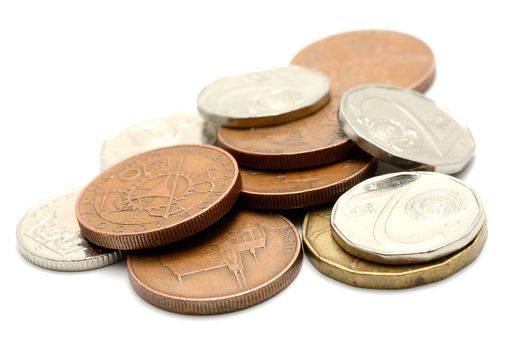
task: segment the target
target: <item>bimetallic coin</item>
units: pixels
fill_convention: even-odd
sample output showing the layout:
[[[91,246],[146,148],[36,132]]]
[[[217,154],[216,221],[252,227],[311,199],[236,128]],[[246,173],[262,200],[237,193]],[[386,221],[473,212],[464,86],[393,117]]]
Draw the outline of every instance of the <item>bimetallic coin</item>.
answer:
[[[241,181],[237,164],[233,157],[222,149],[208,145],[180,145],[149,151],[127,159],[100,174],[81,193],[77,202],[76,215],[84,236],[92,242],[105,247],[126,250],[156,247],[180,240],[198,232],[214,223],[230,210],[235,203],[241,191]]]
[[[339,97],[347,90],[358,85],[376,83],[396,85],[413,89],[423,92],[429,87],[433,80],[435,71],[435,60],[432,50],[422,41],[412,36],[398,32],[375,30],[364,30],[343,33],[324,38],[311,44],[298,53],[292,60],[292,64],[298,64],[317,69],[324,73],[329,77],[331,85],[331,94],[333,98]]]
[[[222,78],[206,86],[200,93],[197,99],[198,109],[201,114],[214,123],[231,127],[254,127],[275,125],[301,118],[318,110],[329,101],[329,80],[325,75],[316,70],[299,66],[290,66],[231,77]]]
[[[84,271],[109,265],[122,259],[124,255],[121,251],[110,250],[96,246],[87,241],[82,235],[75,216],[75,203],[81,189],[76,189],[48,199],[40,203],[28,211],[19,222],[17,229],[17,239],[20,252],[29,262],[44,268],[62,271]]]
[[[243,185],[241,199],[245,205],[253,208],[264,209],[286,209],[303,208],[330,202],[335,200],[343,193],[356,184],[373,175],[376,168],[376,160],[363,152],[359,151],[349,159],[321,167],[294,171],[280,172],[272,172],[244,169],[240,169]]]
[[[483,248],[487,237],[487,226],[485,222],[472,242],[462,249],[446,257],[429,263],[408,265],[387,265],[374,263],[354,256],[343,250],[332,237],[332,229],[330,223],[330,219],[332,208],[306,213],[303,226],[303,239],[306,255],[314,266],[322,273],[332,278],[354,286],[369,288],[396,289],[413,287],[441,280],[457,272],[475,260]]]
[[[215,314],[229,312],[255,305],[277,294],[291,283],[297,275],[301,267],[302,253],[300,238],[293,224],[280,215],[245,211],[238,211],[229,214],[211,228],[177,245],[160,250],[130,255],[128,261],[128,270],[133,288],[141,298],[158,307],[174,312],[192,314]]]
[[[471,242],[481,229],[485,216],[481,201],[476,193],[459,180],[447,175],[429,172],[403,172],[374,177],[361,183],[350,190],[340,197],[334,206],[331,218],[331,224],[334,230],[334,238],[341,247],[352,255],[371,261],[386,264],[410,264],[427,262],[441,258],[461,249]]]
[[[368,153],[380,159],[406,169],[417,169],[435,171],[449,174],[461,171],[472,158],[475,148],[474,140],[469,130],[461,125],[445,110],[423,95],[414,91],[398,87],[385,85],[365,85],[346,91],[342,97],[338,116],[341,126],[350,139]]]
[[[217,127],[196,113],[175,113],[162,117],[148,120],[138,123],[116,133],[104,142],[100,154],[101,169],[104,170],[117,163],[134,155],[158,148],[182,144],[216,144]]]

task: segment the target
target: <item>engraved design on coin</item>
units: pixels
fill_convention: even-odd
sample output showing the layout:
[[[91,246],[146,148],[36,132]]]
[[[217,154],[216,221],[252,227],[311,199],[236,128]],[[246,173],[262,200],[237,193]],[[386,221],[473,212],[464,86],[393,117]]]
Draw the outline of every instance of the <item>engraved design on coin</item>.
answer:
[[[300,118],[319,109],[329,101],[329,80],[325,75],[313,69],[297,66],[291,66],[259,72],[255,72],[237,76],[222,78],[206,86],[200,93],[197,100],[199,113],[216,124],[240,127],[274,125]]]
[[[187,260],[174,257],[168,259],[160,258],[161,264],[172,272],[177,278],[180,283],[184,283],[184,277],[206,272],[217,269],[226,269],[232,274],[240,289],[247,287],[247,282],[244,273],[245,269],[244,264],[244,257],[249,254],[257,265],[259,261],[257,252],[265,250],[267,233],[265,232],[272,228],[258,223],[254,225],[249,225],[239,230],[227,232],[225,239],[220,242],[215,242],[205,246],[196,247],[197,251],[193,263],[189,264]],[[196,260],[202,261],[197,265]]]
[[[57,270],[74,271],[86,270],[104,266],[120,260],[122,256],[121,252],[98,247],[90,243],[81,235],[80,228],[75,217],[75,202],[81,190],[74,190],[45,201],[30,210],[20,221],[17,232],[18,243],[23,255],[32,262],[43,267]]]
[[[158,148],[180,144],[214,144],[216,141],[216,132],[217,127],[206,121],[198,113],[175,113],[166,116],[147,120],[138,123],[116,133],[112,136],[105,140],[102,147],[100,157],[102,171],[119,162],[134,155]]]
[[[421,140],[417,132],[413,129],[404,125],[399,122],[391,120],[382,120],[374,121],[369,118],[362,116],[359,122],[362,122],[368,126],[369,131],[373,138],[381,144],[400,152],[410,152],[419,149],[421,145]]]
[[[367,152],[380,159],[406,169],[425,168],[445,173],[455,173],[463,169],[473,156],[475,147],[474,140],[469,130],[461,125],[433,101],[414,91],[394,86],[373,84],[365,85],[346,91],[341,98],[341,104],[338,115],[340,123],[344,131],[353,141]]]
[[[446,225],[451,225],[456,223],[455,218],[460,215],[462,211],[468,209],[468,200],[464,195],[457,191],[449,190],[435,190],[426,193],[418,194],[408,201],[405,208],[407,214],[412,218],[419,221],[436,222],[444,223],[447,220],[453,220],[444,224]]]
[[[118,164],[102,173],[89,184],[80,196],[77,205],[76,214],[84,235],[91,241],[106,247],[118,247],[122,249],[139,249],[158,246],[176,241],[191,235],[214,223],[234,205],[241,189],[241,183],[236,162],[228,153],[216,147],[204,145],[179,145],[171,147],[162,148],[137,155]]]
[[[98,190],[99,196],[95,209],[100,218],[119,224],[133,224],[140,225],[157,222],[174,216],[182,218],[189,216],[188,211],[196,207],[200,209],[206,208],[211,202],[205,201],[215,189],[216,183],[219,178],[217,171],[214,167],[204,167],[196,171],[186,170],[185,158],[187,157],[183,154],[176,158],[168,157],[151,157],[149,162],[143,163],[132,160],[127,163],[123,170],[114,175],[123,182],[130,182],[126,188],[114,188],[107,190]],[[129,213],[125,218],[118,219],[115,215],[121,212]]]
[[[370,261],[392,264],[419,263],[440,258],[464,247],[477,235],[483,223],[484,213],[478,195],[460,181],[452,177],[437,173],[413,172],[411,173],[397,173],[371,178],[356,186],[341,196],[336,203],[333,210],[331,220],[336,240],[342,248],[354,255]]]

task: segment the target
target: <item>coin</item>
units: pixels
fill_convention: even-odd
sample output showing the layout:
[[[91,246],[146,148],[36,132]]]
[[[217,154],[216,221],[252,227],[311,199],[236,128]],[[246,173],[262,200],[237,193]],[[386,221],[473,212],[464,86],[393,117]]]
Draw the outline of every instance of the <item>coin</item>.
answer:
[[[139,249],[160,246],[185,238],[209,226],[227,213],[237,200],[241,189],[241,181],[236,161],[226,152],[219,148],[208,145],[179,145],[154,150],[132,157],[108,169],[95,178],[84,190],[77,201],[76,214],[83,233],[87,239],[101,246],[118,249]]]
[[[376,166],[375,159],[361,152],[357,152],[352,158],[321,167],[295,171],[283,172],[272,172],[244,169],[240,169],[243,185],[241,198],[247,206],[260,209],[286,209],[303,208],[329,202],[335,200],[343,193],[356,184],[369,177],[374,173]]]
[[[356,148],[339,126],[337,116],[339,105],[339,99],[332,99],[327,105],[313,115],[294,121],[276,126],[247,129],[237,129],[221,127],[218,132],[218,141],[220,145],[231,153],[237,160],[239,165],[254,169],[271,170],[287,170],[313,167],[331,163],[344,159],[352,154]]]
[[[301,267],[302,253],[300,238],[295,226],[284,217],[275,214],[239,211],[229,214],[217,224],[199,235],[163,251],[140,253],[128,256],[128,269],[132,285],[137,294],[146,301],[160,308],[174,312],[190,314],[213,314],[229,312],[255,305],[277,294],[290,284],[297,275]]]
[[[289,66],[220,79],[206,86],[200,93],[197,99],[198,109],[200,113],[215,124],[233,127],[250,127],[274,125],[301,118],[314,112],[326,104],[329,100],[329,80],[325,75],[313,69],[297,66]]]
[[[82,237],[75,215],[75,203],[80,192],[79,188],[47,199],[27,211],[18,224],[17,231],[17,237],[18,247],[22,255],[30,262],[41,267],[53,270],[66,271],[84,271],[109,265],[122,259],[124,255],[121,251],[107,249],[95,246]]]
[[[469,130],[461,125],[445,110],[440,107],[433,101],[414,91],[398,87],[383,85],[365,85],[347,91],[342,97],[339,113],[339,121],[346,134],[360,147],[367,152],[380,159],[406,169],[420,169],[440,172],[449,174],[461,171],[467,164],[473,156],[475,148],[474,140]]]
[[[366,30],[362,31],[352,31],[331,36],[315,42],[300,51],[293,59],[292,63],[315,68],[326,74],[330,80],[332,97],[341,96],[344,91],[361,84],[380,83],[402,86],[423,92],[430,86],[434,78],[435,66],[435,59],[432,51],[424,42],[412,36],[398,32],[374,30]]]
[[[303,225],[303,240],[306,254],[313,265],[322,273],[332,278],[351,285],[368,288],[396,289],[413,287],[441,280],[457,272],[475,260],[483,248],[487,237],[487,226],[485,222],[472,242],[462,249],[448,256],[428,263],[409,265],[382,265],[364,260],[349,254],[341,248],[333,238],[330,222],[331,208],[321,210],[310,212],[306,214]]]
[[[214,144],[216,140],[217,128],[211,123],[204,120],[198,113],[175,113],[166,116],[147,120],[133,125],[125,129],[119,131],[104,141],[100,155],[101,169],[104,170],[117,163],[125,159],[137,154],[154,149],[179,144]]]
[[[331,221],[337,243],[351,254],[363,259],[384,264],[402,264],[423,263],[441,258],[461,249],[472,241],[481,229],[484,219],[484,212],[481,201],[475,192],[458,179],[447,175],[429,172],[403,172],[374,177],[356,186],[341,196],[334,206]]]

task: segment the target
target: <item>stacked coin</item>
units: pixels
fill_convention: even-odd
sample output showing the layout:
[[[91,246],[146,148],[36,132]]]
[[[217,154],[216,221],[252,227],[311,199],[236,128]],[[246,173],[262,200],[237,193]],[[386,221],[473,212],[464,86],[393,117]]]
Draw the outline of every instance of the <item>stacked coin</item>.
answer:
[[[17,231],[19,248],[26,259],[44,268],[79,271],[108,265],[128,253],[128,272],[133,289],[146,301],[168,311],[195,314],[213,314],[233,311],[262,302],[286,288],[298,274],[302,259],[301,239],[294,225],[280,214],[247,210],[282,210],[335,204],[333,208],[306,213],[302,238],[311,261],[323,273],[350,284],[375,288],[402,288],[443,279],[474,260],[483,247],[486,236],[486,218],[477,194],[454,177],[437,173],[407,172],[372,178],[378,158],[409,170],[428,170],[454,174],[465,167],[475,151],[471,133],[434,102],[412,90],[424,91],[432,82],[435,70],[434,56],[426,43],[405,34],[386,31],[356,31],[325,38],[300,51],[289,66],[219,79],[204,87],[197,97],[198,113],[180,113],[135,124],[106,139],[100,155],[103,172],[84,188],[50,199],[31,210],[22,218]]]
[[[478,195],[459,180],[447,175],[428,172],[404,172],[375,177],[361,183],[341,196],[332,209],[309,213],[305,216],[303,239],[311,260],[321,272],[346,283],[368,288],[405,288],[440,280],[458,271],[476,258],[484,245],[487,230],[485,213]]]

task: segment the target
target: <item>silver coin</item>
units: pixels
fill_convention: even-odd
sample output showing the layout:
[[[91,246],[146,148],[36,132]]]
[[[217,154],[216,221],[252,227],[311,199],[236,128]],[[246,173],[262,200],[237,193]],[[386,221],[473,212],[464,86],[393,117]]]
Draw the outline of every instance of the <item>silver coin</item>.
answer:
[[[417,169],[434,171],[450,174],[461,171],[472,158],[475,148],[475,142],[469,130],[458,123],[448,112],[420,93],[403,88],[385,85],[372,84],[360,86],[345,92],[341,98],[339,113],[339,121],[345,133],[364,150],[377,158],[406,169]]]
[[[20,221],[17,228],[17,239],[20,252],[27,260],[34,264],[48,269],[64,271],[81,271],[93,269],[109,265],[122,259],[125,255],[120,251],[110,250],[98,247],[87,241],[82,235],[76,219],[75,210],[75,204],[81,189],[76,189],[48,199],[35,206],[26,213]]]
[[[304,117],[318,110],[328,102],[330,87],[328,78],[322,73],[314,69],[298,66],[290,66],[219,79],[205,87],[200,93],[197,99],[198,110],[204,116],[216,124],[234,127],[251,127],[275,125]]]
[[[134,155],[154,149],[179,144],[215,144],[218,126],[206,121],[198,113],[175,113],[162,117],[151,119],[138,123],[116,133],[107,139],[103,144],[100,155],[101,169],[104,170],[117,163]]]
[[[407,264],[428,262],[446,256],[463,248],[475,238],[483,225],[485,216],[481,201],[476,193],[459,180],[451,176],[432,172],[402,172],[371,178],[352,188],[338,199],[332,211],[331,224],[334,230],[334,238],[343,249],[355,256],[375,262],[386,264]]]

